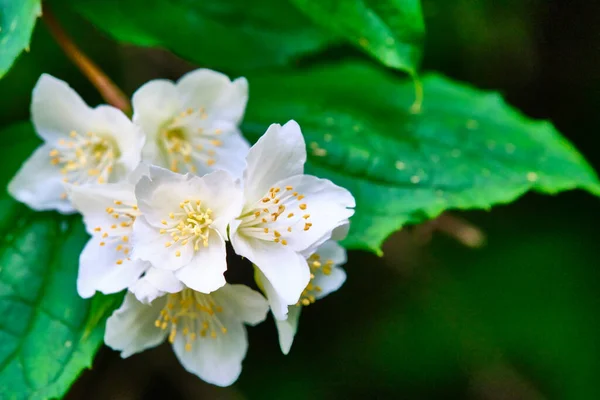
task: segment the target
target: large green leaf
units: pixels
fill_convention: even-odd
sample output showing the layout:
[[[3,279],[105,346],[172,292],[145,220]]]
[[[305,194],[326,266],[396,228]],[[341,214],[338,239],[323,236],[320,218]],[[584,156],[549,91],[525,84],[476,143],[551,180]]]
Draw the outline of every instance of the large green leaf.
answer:
[[[0,323],[0,392],[5,399],[22,399],[27,398],[44,399],[61,397],[83,369],[90,366],[96,351],[102,343],[105,319],[114,306],[114,297],[97,297],[91,301],[85,301],[78,297],[75,286],[79,254],[88,237],[78,217],[63,217],[53,213],[35,213],[9,198],[4,189],[0,198],[0,302],[0,313],[3,317]],[[0,183],[5,187],[7,182],[23,160],[38,143],[32,135],[32,127],[28,124],[12,125],[0,133],[3,145],[0,151],[3,161]]]
[[[255,67],[286,64],[304,54],[320,50],[331,41],[331,36],[316,27],[287,1],[269,0],[258,0],[250,3],[245,0],[203,1],[187,0],[90,0],[71,2],[73,7],[100,28],[121,41],[143,46],[158,46],[167,48],[188,60],[215,68],[239,71]]]
[[[422,45],[425,28],[419,0],[291,0],[297,7],[303,11],[318,24],[343,37],[373,56],[386,66],[404,70],[414,75],[422,56]]]
[[[427,76],[424,80],[424,102],[419,113],[409,112],[413,99],[412,83],[399,80],[391,74],[364,64],[346,64],[311,70],[292,76],[263,76],[250,79],[252,96],[246,116],[245,132],[255,140],[270,123],[296,119],[302,127],[309,149],[308,172],[331,180],[351,190],[358,203],[346,244],[351,248],[367,249],[379,252],[381,242],[391,233],[408,223],[417,223],[434,217],[448,209],[488,208],[494,204],[510,202],[530,189],[545,193],[552,193],[575,188],[584,188],[600,196],[600,184],[595,173],[584,159],[550,123],[532,121],[507,105],[498,94],[485,93],[436,75]]]
[[[29,45],[36,18],[41,15],[41,4],[40,0],[0,0],[0,79],[9,69],[15,60],[23,50],[27,49]]]

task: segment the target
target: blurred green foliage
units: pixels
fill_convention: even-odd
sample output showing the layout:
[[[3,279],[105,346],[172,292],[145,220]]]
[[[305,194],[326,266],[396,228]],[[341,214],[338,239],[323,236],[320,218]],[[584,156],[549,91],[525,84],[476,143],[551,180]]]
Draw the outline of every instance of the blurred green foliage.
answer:
[[[65,2],[93,23],[120,41],[148,47],[164,47],[190,61],[222,70],[240,72],[255,68],[286,65],[306,54],[321,50],[334,41],[333,36],[316,28],[298,11],[286,1],[263,0],[255,1],[250,8],[245,0],[212,1],[176,0],[147,1],[143,0],[90,0],[81,2]]]

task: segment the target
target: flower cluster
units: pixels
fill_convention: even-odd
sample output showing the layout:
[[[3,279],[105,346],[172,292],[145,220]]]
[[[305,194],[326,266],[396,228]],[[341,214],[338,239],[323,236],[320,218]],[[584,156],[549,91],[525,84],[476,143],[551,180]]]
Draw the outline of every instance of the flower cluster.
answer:
[[[35,129],[44,142],[24,164],[9,185],[9,193],[35,210],[56,210],[63,213],[80,212],[91,238],[80,255],[77,291],[85,299],[99,292],[106,294],[128,290],[122,306],[107,320],[105,343],[126,357],[169,340],[183,367],[210,383],[225,386],[236,381],[248,346],[244,324],[255,325],[265,320],[269,307],[275,317],[282,352],[288,353],[297,329],[300,310],[339,288],[344,282],[345,251],[336,241],[344,237],[355,203],[351,193],[329,181],[305,174],[306,146],[297,122],[271,125],[254,146],[250,147],[239,130],[248,97],[248,85],[244,77],[231,81],[225,75],[202,68],[185,75],[176,83],[160,79],[145,84],[133,95],[133,120],[111,106],[88,107],[66,83],[43,74],[33,91],[32,116]],[[227,283],[226,241],[236,253],[254,263],[256,284],[266,297],[247,286]]]

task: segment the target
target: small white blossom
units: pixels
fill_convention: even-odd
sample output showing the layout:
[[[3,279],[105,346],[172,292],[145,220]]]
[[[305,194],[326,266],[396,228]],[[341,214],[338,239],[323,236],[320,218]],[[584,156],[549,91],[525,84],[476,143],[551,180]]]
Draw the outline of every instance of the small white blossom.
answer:
[[[84,298],[89,298],[97,291],[107,294],[119,292],[135,283],[145,271],[152,267],[147,262],[131,258],[131,236],[135,219],[141,215],[134,193],[134,185],[141,176],[148,173],[148,169],[145,165],[141,165],[129,176],[128,180],[119,183],[105,184],[65,185],[73,206],[82,214],[86,229],[92,237],[88,242],[80,255],[79,270],[77,280],[77,287],[79,295]]]
[[[189,174],[181,175],[159,167],[150,167],[150,178],[144,175],[136,185],[135,194],[142,215],[136,219],[133,231],[133,257],[148,261],[157,268],[173,271],[176,277],[187,286],[200,292],[209,293],[224,285],[225,281],[223,274],[227,270],[225,239],[227,235],[227,224],[239,213],[242,203],[242,193],[231,176],[226,171],[216,171],[200,177]]]
[[[248,85],[245,78],[238,78],[232,82],[223,74],[207,69],[199,69],[185,75],[175,83],[167,80],[154,80],[147,83],[135,92],[132,100],[134,112],[133,121],[142,128],[148,137],[143,152],[143,159],[149,163],[167,168],[180,173],[192,172],[201,175],[214,170],[226,170],[236,177],[240,176],[244,166],[244,158],[249,148],[247,141],[242,137],[238,126],[243,116],[248,97]]]
[[[236,253],[249,259],[261,270],[282,300],[284,306],[296,304],[310,280],[310,271],[302,253],[311,252],[331,236],[333,230],[347,221],[354,211],[355,202],[353,196],[345,189],[335,185],[330,181],[303,174],[306,157],[306,146],[297,122],[291,121],[283,126],[274,123],[250,150],[247,159],[247,169],[244,174],[244,207],[239,217],[230,224],[231,242]]]
[[[88,183],[100,183],[117,182],[123,179],[139,164],[145,135],[120,110],[104,105],[92,109],[64,82],[44,73],[33,90],[31,110],[33,123],[37,133],[46,142],[36,150],[24,164],[10,183],[8,189],[12,196],[36,210],[48,210],[53,209],[63,213],[72,213],[74,210],[65,192],[64,183],[76,185]]]
[[[108,346],[120,351],[123,358],[158,345],[168,338],[177,357],[185,369],[209,383],[221,386],[231,385],[241,373],[242,365],[248,346],[246,330],[243,324],[255,325],[263,321],[268,311],[268,304],[260,294],[243,285],[227,284],[211,294],[205,294],[188,289],[158,298],[149,305],[142,304],[129,292],[122,305],[107,321],[105,336],[105,341]]]
[[[319,247],[317,251],[308,257],[306,261],[310,269],[310,281],[303,291],[297,304],[289,306],[286,313],[282,312],[285,303],[262,273],[256,268],[256,276],[257,284],[263,289],[268,300],[276,322],[281,350],[284,354],[288,354],[298,327],[298,322],[302,308],[309,305],[335,291],[341,287],[346,279],[346,273],[340,266],[346,263],[346,250],[333,240],[328,240]]]

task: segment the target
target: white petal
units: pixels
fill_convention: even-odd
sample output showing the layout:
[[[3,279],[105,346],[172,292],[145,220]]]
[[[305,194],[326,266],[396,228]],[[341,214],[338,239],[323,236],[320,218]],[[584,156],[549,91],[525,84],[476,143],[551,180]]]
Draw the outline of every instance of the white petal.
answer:
[[[116,293],[121,291],[127,288],[135,282],[150,265],[140,260],[127,260],[126,256],[121,252],[116,251],[116,247],[119,243],[115,241],[107,242],[102,246],[99,245],[105,239],[94,237],[87,243],[80,256],[79,270],[77,280],[77,287],[79,295],[84,298],[89,298],[97,291],[107,294]],[[122,264],[117,264],[117,260],[121,260]]]
[[[247,169],[245,173],[245,190],[246,204],[253,204],[266,194],[273,185],[282,180],[303,173],[306,156],[306,149],[305,142],[298,124],[292,120],[282,126],[273,123],[265,133],[250,150],[247,159]]]
[[[322,261],[331,260],[335,266],[339,266],[345,264],[347,261],[347,256],[346,251],[340,244],[333,240],[329,240],[322,245],[316,252],[320,257]]]
[[[285,300],[281,298],[275,290],[272,285],[262,272],[256,266],[254,267],[255,273],[255,280],[257,284],[261,289],[266,296],[271,310],[276,320],[287,320],[288,306]]]
[[[340,266],[346,263],[347,259],[346,250],[334,240],[329,240],[319,246],[316,252],[319,256],[322,264],[330,262],[333,264],[329,275],[323,274],[323,268],[314,272],[315,277],[312,283],[321,289],[314,293],[316,299],[320,299],[337,290],[342,286],[346,279],[346,273]],[[334,232],[335,237],[345,237],[347,223],[341,227],[342,228]]]
[[[233,317],[253,326],[258,324],[265,320],[269,307],[265,298],[259,293],[251,289],[247,285],[233,284],[227,284],[212,295],[217,303],[223,308],[223,312],[228,313]]]
[[[174,172],[167,168],[160,167],[153,165],[149,165],[148,170],[148,175],[152,181],[168,182],[170,181],[185,182],[190,180],[192,175],[188,174],[182,174]]]
[[[339,241],[345,239],[349,231],[349,220],[343,220],[338,227],[337,227],[330,232],[328,231],[320,238],[316,241],[310,246],[300,252],[303,256],[307,258],[314,253],[325,243],[331,240],[334,241]]]
[[[136,200],[134,194],[134,186],[126,182],[122,183],[106,184],[89,184],[77,186],[73,185],[66,185],[66,189],[73,205],[83,216],[87,231],[91,234],[98,234],[101,232],[105,232],[111,236],[115,236],[128,235],[132,231],[132,226],[121,226],[119,222],[125,222],[114,218],[112,213],[107,212],[107,208],[116,208],[115,201],[120,201],[128,205],[132,206],[136,204]],[[97,228],[101,228],[99,232]]]
[[[242,367],[241,363],[246,354],[248,346],[246,331],[241,322],[237,320],[224,319],[220,319],[227,330],[227,334],[220,334],[215,338],[209,337],[199,337],[194,341],[190,351],[185,350],[186,341],[183,335],[177,335],[173,346],[175,354],[185,369],[209,383],[220,386],[228,386],[235,382],[240,375]]]
[[[146,272],[144,276],[137,281],[134,285],[130,287],[130,291],[135,295],[137,299],[143,303],[148,304],[152,302],[155,299],[167,293],[175,293],[184,289],[184,285],[177,279],[172,271],[170,271],[153,267],[150,267]]]
[[[350,225],[349,221],[343,221],[339,226],[335,228],[333,232],[332,231],[331,239],[335,241],[340,241],[344,240],[347,236],[349,232]]]
[[[144,134],[138,126],[133,124],[123,112],[111,106],[102,105],[95,108],[92,115],[93,119],[90,130],[100,135],[104,135],[111,138],[118,147],[120,155],[117,159],[111,178],[113,182],[123,179],[137,167],[141,160],[142,150],[145,140]]]
[[[166,168],[169,167],[169,162],[164,153],[155,140],[153,140],[148,136],[145,142],[142,152],[142,161],[150,164]]]
[[[236,218],[232,220],[231,220],[228,226],[228,231],[229,235],[228,235],[230,238],[237,234],[242,221],[241,220],[241,219]],[[241,181],[238,181],[237,184],[241,186]]]
[[[210,293],[222,287],[226,282],[223,274],[227,270],[225,241],[220,237],[216,231],[211,231],[207,247],[202,247],[194,253],[189,263],[175,272],[176,278],[180,280],[187,286],[194,290],[204,293]],[[193,246],[191,243],[187,246]]]
[[[216,171],[199,178],[195,177],[192,181],[193,186],[197,193],[197,199],[201,199],[205,205],[213,211],[214,219],[212,225],[223,237],[227,237],[227,225],[240,214],[243,203],[243,194],[238,185],[230,174],[224,171]]]
[[[139,180],[144,176],[150,176],[150,165],[144,162],[141,162],[127,177],[126,181],[132,185],[132,191],[133,193],[133,189]]]
[[[218,111],[220,119],[232,120],[238,124],[242,121],[248,99],[248,81],[243,76],[234,80],[230,88],[220,99],[217,105],[215,106]]]
[[[177,115],[181,111],[182,107],[176,87],[171,81],[165,80],[153,80],[140,87],[134,94],[132,100],[133,112],[133,122],[140,126],[148,137],[144,151],[144,156],[147,157],[147,147],[156,146],[156,138],[161,127],[167,122]],[[152,163],[152,157],[146,160]]]
[[[68,137],[69,133],[74,130],[80,133],[84,133],[90,130],[91,123],[93,122],[92,114],[92,110],[68,84],[47,74],[43,74],[38,81],[33,89],[31,109],[33,123],[38,134],[46,141],[50,144],[56,143],[59,139]]]
[[[320,299],[337,290],[342,286],[346,279],[346,275],[345,271],[341,268],[337,267],[333,267],[329,275],[321,274],[315,274],[315,279],[313,280],[313,284],[320,287],[321,291],[317,292],[315,295],[316,299]]]
[[[164,306],[166,298],[157,299],[150,305],[145,305],[138,301],[133,294],[127,293],[122,306],[111,315],[107,320],[104,340],[107,345],[113,349],[121,351],[121,357],[125,358],[149,348],[154,347],[158,345],[166,339],[167,331],[156,327],[155,322]]]
[[[280,219],[281,224],[290,224],[300,218],[301,213],[311,216],[308,220],[313,225],[306,231],[301,228],[292,230],[292,233],[282,232],[290,247],[298,251],[303,251],[331,236],[333,230],[346,223],[348,218],[354,214],[355,199],[349,191],[325,179],[321,179],[308,175],[300,175],[281,181],[275,185],[279,187],[292,186],[295,191],[306,197],[300,202],[306,204],[306,209],[296,213],[296,218],[288,221]],[[297,204],[288,204],[288,210],[293,212]],[[304,219],[299,221],[304,223]]]
[[[217,120],[220,119],[231,120],[238,124],[242,119],[248,98],[248,84],[245,78],[238,78],[233,82],[225,75],[221,73],[207,69],[199,69],[183,75],[177,83],[177,89],[181,100],[185,107],[195,108],[195,109],[203,107],[205,109],[209,119]]]
[[[231,132],[225,133],[217,138],[221,141],[221,145],[217,147],[212,147],[216,154],[211,158],[216,161],[212,166],[208,166],[204,160],[200,160],[195,165],[197,169],[197,174],[202,175],[217,170],[223,170],[229,172],[234,178],[238,179],[242,177],[246,164],[246,159],[250,146],[246,139],[242,136],[240,130],[235,127]],[[197,142],[204,142],[208,139],[204,139]]]
[[[299,319],[301,313],[302,307],[300,306],[290,306],[287,315],[287,319],[283,320],[275,320],[276,326],[278,331],[278,335],[280,347],[283,354],[287,355],[289,352],[293,343],[294,338],[297,331]]]
[[[129,289],[135,296],[137,300],[144,304],[149,304],[153,301],[159,297],[163,296],[168,293],[157,289],[157,288],[142,277],[142,278],[136,281]],[[164,272],[169,272],[168,270]]]
[[[178,174],[165,169],[152,166],[150,169],[151,177],[143,176],[135,186],[135,196],[137,200],[139,208],[146,219],[151,225],[158,227],[163,227],[161,221],[167,219],[170,212],[174,212],[179,210],[179,204],[186,199],[193,198],[196,192],[190,183],[192,176]]]
[[[146,220],[145,215],[137,218],[134,224],[132,242],[133,246],[132,258],[145,260],[151,263],[154,267],[174,271],[183,267],[191,261],[193,254],[193,245],[184,246],[174,245],[167,247],[166,243],[172,241],[169,235],[164,234],[160,234],[159,228],[150,225]],[[180,256],[176,256],[176,251],[179,251]]]
[[[247,258],[259,268],[274,288],[276,292],[283,300],[287,305],[296,304],[302,292],[305,288],[310,280],[310,270],[304,258],[300,255],[288,247],[273,242],[269,242],[252,238],[246,238],[238,232],[234,233],[231,239],[234,250],[237,254]]]
[[[66,197],[66,192],[62,180],[62,176],[58,167],[50,164],[50,158],[49,154],[52,149],[51,145],[43,145],[38,148],[24,163],[15,176],[8,185],[8,192],[16,199],[26,204],[31,208],[37,211],[56,210],[64,214],[69,214],[75,212],[74,208]]]

